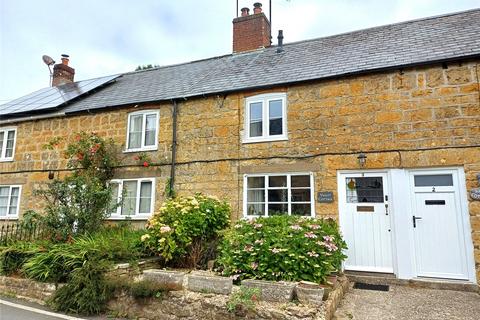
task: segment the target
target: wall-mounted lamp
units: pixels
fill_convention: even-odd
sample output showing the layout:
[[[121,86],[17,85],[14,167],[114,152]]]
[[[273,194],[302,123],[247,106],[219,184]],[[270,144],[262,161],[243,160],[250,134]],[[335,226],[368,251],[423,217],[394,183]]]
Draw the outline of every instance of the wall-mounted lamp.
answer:
[[[49,171],[48,175],[48,179],[51,180],[55,179],[54,178],[54,171]]]
[[[365,167],[367,159],[367,157],[365,153],[362,152],[358,155],[357,160],[358,158],[358,162],[360,166],[361,167]]]

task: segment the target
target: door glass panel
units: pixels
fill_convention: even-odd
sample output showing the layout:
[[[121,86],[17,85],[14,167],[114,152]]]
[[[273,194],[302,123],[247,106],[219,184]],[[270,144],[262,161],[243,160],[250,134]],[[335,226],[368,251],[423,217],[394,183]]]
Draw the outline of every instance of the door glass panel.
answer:
[[[132,115],[134,116],[130,116],[130,124],[129,139],[129,143],[128,148],[140,148],[141,146],[143,119],[143,115]]]
[[[383,177],[346,177],[346,191],[347,203],[384,203],[383,181]]]
[[[2,157],[3,153],[4,136],[5,133],[3,132],[5,131],[1,132],[0,133],[0,158]]]
[[[414,183],[416,187],[421,187],[442,186],[453,186],[453,178],[451,174],[440,174],[436,175],[415,175],[414,178]]]

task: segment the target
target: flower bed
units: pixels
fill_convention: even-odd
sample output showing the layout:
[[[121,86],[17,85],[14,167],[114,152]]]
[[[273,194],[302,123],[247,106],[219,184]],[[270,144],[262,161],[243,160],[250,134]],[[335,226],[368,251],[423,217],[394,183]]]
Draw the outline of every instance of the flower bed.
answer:
[[[328,219],[315,219],[290,216],[275,216],[277,217],[260,218],[253,220],[239,221],[229,230],[225,233],[225,237],[220,247],[220,256],[217,262],[223,275],[233,277],[237,279],[255,279],[281,281],[298,281],[302,280],[325,284],[329,275],[339,270],[345,257],[341,251],[347,247],[340,235],[338,226],[334,220]]]

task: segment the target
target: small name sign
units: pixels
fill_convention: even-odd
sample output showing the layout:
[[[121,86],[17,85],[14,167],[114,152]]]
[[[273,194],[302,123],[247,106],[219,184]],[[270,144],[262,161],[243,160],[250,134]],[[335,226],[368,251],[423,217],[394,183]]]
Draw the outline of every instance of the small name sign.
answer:
[[[334,201],[333,196],[333,192],[318,192],[317,195],[317,202],[322,203],[331,203]]]

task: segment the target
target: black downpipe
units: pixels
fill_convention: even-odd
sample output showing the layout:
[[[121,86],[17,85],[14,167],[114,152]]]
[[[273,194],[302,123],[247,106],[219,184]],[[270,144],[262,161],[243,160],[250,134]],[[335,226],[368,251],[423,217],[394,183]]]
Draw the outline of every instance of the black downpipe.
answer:
[[[171,169],[170,180],[169,197],[173,197],[174,193],[175,173],[176,158],[177,142],[177,101],[173,99],[172,110],[172,152]]]

